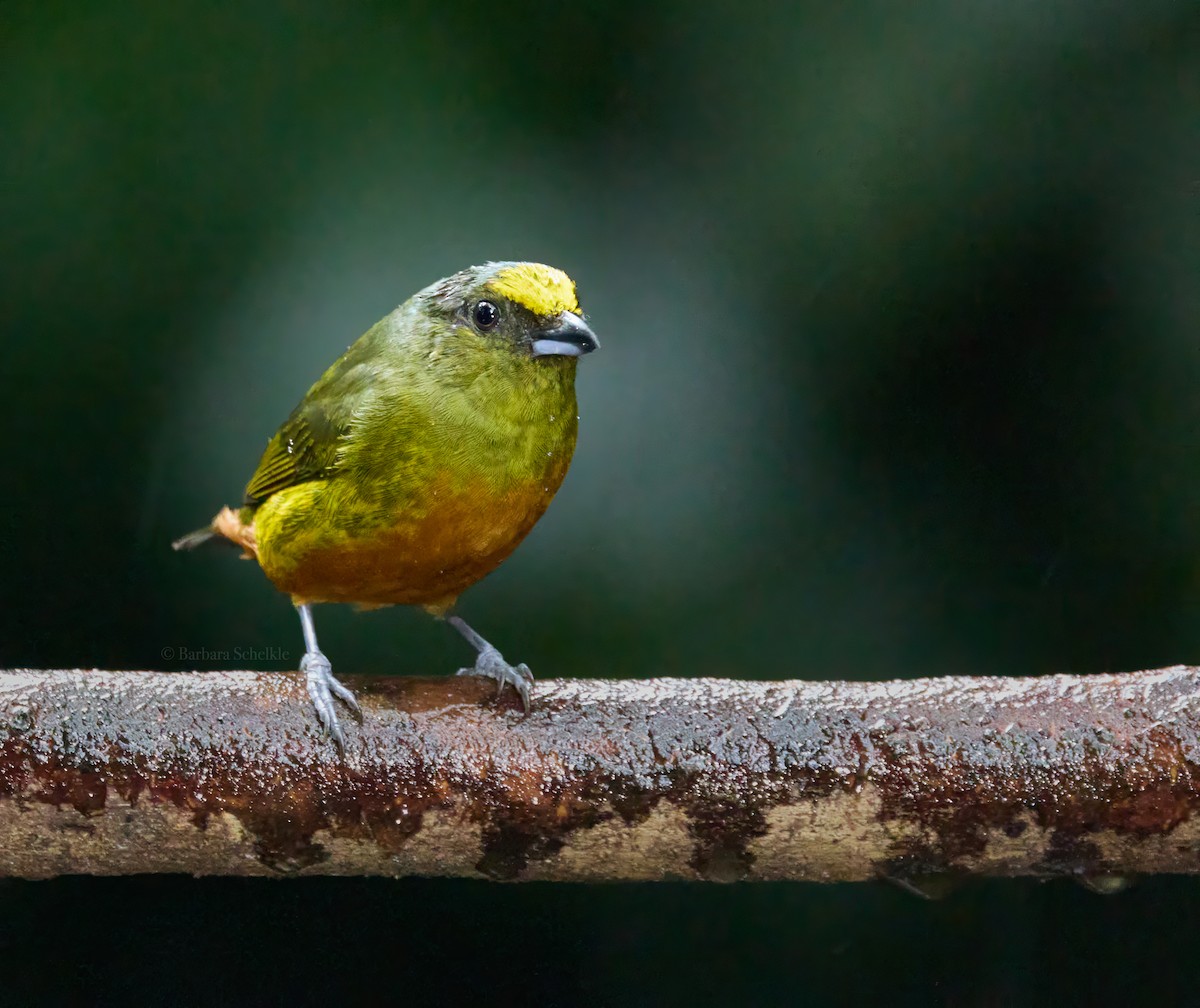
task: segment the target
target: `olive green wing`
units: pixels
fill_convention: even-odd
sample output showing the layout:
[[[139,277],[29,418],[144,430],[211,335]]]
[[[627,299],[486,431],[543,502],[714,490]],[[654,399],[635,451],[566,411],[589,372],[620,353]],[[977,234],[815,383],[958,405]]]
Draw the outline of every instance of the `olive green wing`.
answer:
[[[254,474],[247,485],[244,503],[254,507],[281,490],[313,480],[329,478],[337,472],[339,445],[349,430],[356,410],[371,393],[375,377],[372,359],[371,333],[352,346],[317,382],[270,440]]]
[[[256,505],[285,488],[331,475],[336,467],[337,442],[344,431],[344,426],[334,421],[319,403],[306,401],[297,407],[269,442],[255,472],[246,488],[244,504]]]

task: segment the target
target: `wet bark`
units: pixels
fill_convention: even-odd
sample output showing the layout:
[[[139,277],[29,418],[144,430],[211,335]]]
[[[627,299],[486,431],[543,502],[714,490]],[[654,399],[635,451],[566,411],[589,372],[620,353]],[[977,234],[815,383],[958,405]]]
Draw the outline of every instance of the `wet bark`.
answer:
[[[879,683],[715,680],[548,681],[537,684],[532,713],[523,717],[512,693],[496,701],[492,683],[470,678],[348,680],[363,702],[364,724],[348,721],[345,759],[318,730],[299,676],[285,674],[50,671],[0,671],[0,876],[162,872],[234,875],[320,874],[449,875],[511,880],[734,879],[857,880],[885,876],[920,886],[927,875],[1076,875],[1102,888],[1131,873],[1200,871],[1200,677],[1192,667],[1120,675],[935,679]]]

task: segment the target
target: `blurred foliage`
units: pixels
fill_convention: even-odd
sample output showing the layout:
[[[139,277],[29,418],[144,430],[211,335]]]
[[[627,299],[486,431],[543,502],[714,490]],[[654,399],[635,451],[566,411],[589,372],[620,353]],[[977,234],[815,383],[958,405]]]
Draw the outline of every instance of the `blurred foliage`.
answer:
[[[267,437],[322,368],[364,329],[419,287],[473,261],[532,257],[573,274],[604,350],[580,366],[581,437],[574,468],[550,512],[512,561],[464,598],[464,613],[505,652],[542,676],[660,674],[827,677],[1114,670],[1194,660],[1200,652],[1200,403],[1199,276],[1200,10],[1184,2],[1111,3],[605,4],[155,4],[8,4],[0,9],[0,303],[6,491],[0,509],[4,664],[193,668],[166,649],[300,648],[293,612],[254,569],[220,551],[180,557],[166,543],[238,497]],[[1155,926],[1154,899],[1184,908],[1196,885],[1167,882],[1106,902],[1057,887],[989,886],[935,910],[866,888],[612,889],[603,896],[437,883],[348,886],[332,881],[288,889],[253,886],[269,956],[303,956],[270,916],[293,903],[288,926],[336,911],[320,934],[336,977],[334,946],[408,942],[404,970],[417,977],[425,945],[497,947],[544,1004],[697,1001],[833,1003],[842,992],[917,1004],[1065,1003],[1090,969],[1116,978],[1087,987],[1091,1004],[1135,987],[1168,997],[1183,962],[1152,970],[1152,940],[1120,950],[1115,933],[1175,934],[1179,918]],[[443,671],[465,658],[454,636],[416,613],[319,612],[323,644],[342,673]],[[26,921],[99,891],[151,902],[184,892],[214,909],[240,888],[156,880],[22,888]],[[413,925],[440,898],[437,931]],[[246,949],[207,934],[210,955]],[[458,945],[459,915],[481,933]],[[894,929],[904,956],[881,955]],[[1063,958],[1041,945],[1073,941]]]

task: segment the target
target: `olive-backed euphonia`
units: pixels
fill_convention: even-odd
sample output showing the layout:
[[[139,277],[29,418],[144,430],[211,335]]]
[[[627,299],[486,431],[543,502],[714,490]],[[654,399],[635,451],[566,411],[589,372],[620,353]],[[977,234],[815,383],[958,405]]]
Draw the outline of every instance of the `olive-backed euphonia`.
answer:
[[[500,565],[540,518],[564,478],[574,450],[578,421],[574,386],[577,358],[596,349],[598,342],[583,319],[574,282],[560,270],[542,264],[505,262],[470,268],[426,287],[366,332],[316,382],[268,443],[239,508],[222,508],[209,525],[173,543],[180,550],[223,536],[256,560],[276,587],[292,597],[302,624],[306,652],[300,664],[317,716],[341,750],[346,742],[332,702],[335,695],[361,717],[355,696],[336,679],[316,640],[311,607],[316,602],[343,602],[365,607],[416,604],[453,625],[479,653],[474,666],[459,673],[487,676],[514,687],[528,710],[532,676],[524,664],[514,666],[458,616],[449,615],[459,593]]]

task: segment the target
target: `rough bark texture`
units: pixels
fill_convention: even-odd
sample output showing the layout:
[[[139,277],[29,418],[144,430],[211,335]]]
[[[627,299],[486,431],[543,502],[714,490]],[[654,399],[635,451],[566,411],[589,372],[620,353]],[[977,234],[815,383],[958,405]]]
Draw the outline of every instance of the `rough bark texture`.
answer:
[[[532,714],[523,718],[511,694],[496,702],[491,683],[469,678],[352,681],[365,709],[365,725],[349,724],[346,760],[319,734],[299,676],[283,674],[44,671],[0,672],[0,876],[161,872],[238,875],[321,874],[448,875],[517,880],[707,879],[912,880],[931,874],[1079,876],[1097,883],[1134,872],[1200,872],[1200,678],[1192,667],[1121,675],[1019,679],[952,678],[881,683],[691,680],[539,682]]]

